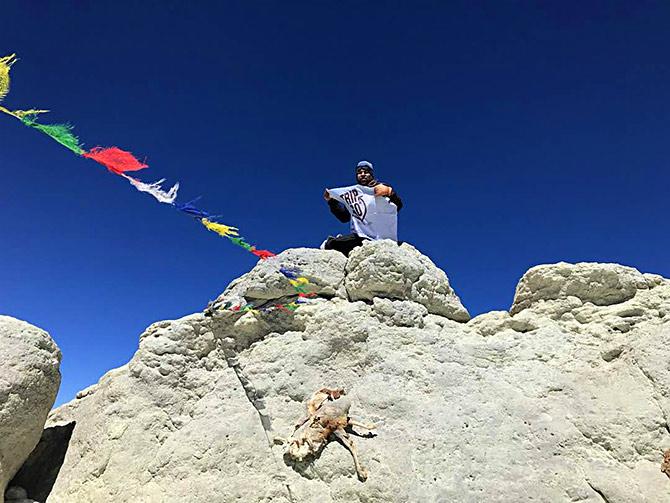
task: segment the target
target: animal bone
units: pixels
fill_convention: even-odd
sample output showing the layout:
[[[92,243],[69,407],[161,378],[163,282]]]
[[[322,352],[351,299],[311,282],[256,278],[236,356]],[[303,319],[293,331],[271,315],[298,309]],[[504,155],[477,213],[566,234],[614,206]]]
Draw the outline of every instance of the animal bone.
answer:
[[[338,388],[334,389],[322,388],[313,394],[306,404],[307,416],[296,423],[294,432],[288,442],[287,455],[296,460],[300,461],[309,456],[316,456],[331,439],[336,438],[349,450],[353,458],[358,478],[364,482],[368,476],[367,470],[362,467],[358,458],[358,453],[355,445],[345,429],[355,425],[369,430],[373,430],[376,426],[372,424],[364,424],[353,420],[348,416],[351,405],[350,399],[346,398],[344,389]]]

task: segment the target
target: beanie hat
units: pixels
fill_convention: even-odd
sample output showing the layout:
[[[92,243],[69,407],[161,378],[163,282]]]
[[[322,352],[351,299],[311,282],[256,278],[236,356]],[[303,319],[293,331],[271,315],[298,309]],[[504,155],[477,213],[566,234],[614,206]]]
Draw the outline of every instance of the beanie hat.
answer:
[[[367,170],[371,172],[373,172],[373,165],[369,161],[361,160],[357,165],[357,169],[362,168]]]

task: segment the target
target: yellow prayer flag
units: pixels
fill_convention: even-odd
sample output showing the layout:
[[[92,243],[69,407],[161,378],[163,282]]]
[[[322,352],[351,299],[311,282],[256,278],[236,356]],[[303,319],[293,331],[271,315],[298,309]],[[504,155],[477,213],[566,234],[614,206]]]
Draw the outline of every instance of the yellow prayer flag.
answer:
[[[293,286],[297,286],[309,284],[309,280],[307,278],[303,277],[298,277],[297,279],[293,280],[294,279],[289,280],[290,284]]]
[[[9,73],[11,65],[16,62],[16,58],[15,54],[14,54],[0,58],[0,101],[2,101],[9,91],[10,83]]]
[[[205,218],[201,219],[201,221],[204,226],[211,231],[215,232],[223,237],[232,236],[239,236],[237,228],[214,222],[212,222]]]

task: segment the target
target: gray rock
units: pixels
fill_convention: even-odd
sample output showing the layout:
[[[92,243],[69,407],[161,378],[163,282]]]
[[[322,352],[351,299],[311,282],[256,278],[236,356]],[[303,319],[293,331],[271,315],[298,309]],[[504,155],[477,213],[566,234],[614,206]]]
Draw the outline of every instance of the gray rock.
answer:
[[[616,304],[633,298],[638,290],[653,287],[656,281],[646,277],[633,268],[615,264],[581,263],[575,264],[560,263],[551,265],[542,265],[534,267],[527,272],[518,284],[511,313],[515,314],[537,302],[574,297],[584,303],[588,302],[601,306]]]
[[[278,271],[281,267],[300,270],[301,274],[310,280],[310,290],[322,296],[345,296],[343,286],[346,257],[337,251],[302,248],[287,250],[269,259],[259,261],[255,267],[248,273],[233,281],[215,303],[219,305],[222,301],[243,298],[250,302],[256,300],[271,300],[295,294],[295,290],[286,277]]]
[[[338,296],[315,300],[297,309],[290,322],[271,313],[232,314],[212,305],[204,314],[154,324],[141,336],[139,349],[128,365],[104,375],[100,382],[51,414],[48,425],[78,423],[49,502],[145,501],[402,502],[410,501],[509,502],[669,502],[668,478],[659,470],[664,451],[670,447],[670,322],[670,280],[640,275],[650,286],[631,292],[613,281],[611,289],[629,292],[619,297],[588,288],[560,287],[544,300],[534,288],[519,287],[532,300],[517,314],[498,312],[483,314],[466,324],[433,312],[431,302],[448,295],[443,287],[418,295],[414,286],[423,275],[438,276],[424,259],[412,258],[412,249],[383,244],[356,249],[346,266],[345,283],[350,296],[363,295],[365,302]],[[338,442],[330,442],[317,458],[289,463],[274,437],[288,437],[304,411],[304,401],[323,386],[346,388],[353,418],[378,424],[374,436],[355,439],[363,466],[370,472],[366,482],[358,481],[350,454]],[[363,269],[369,268],[371,284],[365,285]],[[592,302],[606,297],[608,304]]]
[[[19,500],[26,499],[28,496],[27,492],[24,488],[19,486],[13,485],[14,486],[9,486],[5,492],[5,497],[6,501],[11,502],[15,500]]]
[[[40,503],[28,497],[27,490],[20,486],[12,485],[5,491],[5,499],[6,503]]]
[[[0,409],[0,503],[2,503],[6,486],[18,470],[38,442],[49,410],[53,404],[60,384],[60,376],[59,367],[61,359],[60,351],[47,332],[25,322],[6,316],[0,316]]]
[[[445,272],[437,268],[429,258],[423,255],[406,242],[399,246],[395,242],[388,240],[380,241],[368,242],[352,251],[346,266],[346,288],[351,300],[371,300],[376,297],[411,300],[425,306],[429,313],[436,314],[458,321],[468,321],[470,316],[451,287]]]

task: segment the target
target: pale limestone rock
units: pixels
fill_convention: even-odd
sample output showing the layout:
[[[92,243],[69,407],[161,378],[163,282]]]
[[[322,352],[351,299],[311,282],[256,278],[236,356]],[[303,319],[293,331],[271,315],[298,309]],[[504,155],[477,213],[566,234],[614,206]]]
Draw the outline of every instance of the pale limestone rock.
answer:
[[[551,265],[542,265],[534,267],[527,272],[518,284],[511,313],[515,314],[538,302],[574,297],[585,303],[589,302],[601,306],[616,304],[633,298],[638,290],[651,288],[657,280],[653,278],[647,278],[635,269],[615,264],[581,263],[576,264],[560,263]]]
[[[346,257],[337,251],[302,248],[287,250],[272,258],[260,261],[250,272],[233,281],[216,302],[237,298],[243,298],[249,301],[274,299],[295,294],[295,289],[289,282],[288,278],[279,272],[280,267],[291,269],[296,268],[301,271],[302,276],[307,277],[310,282],[310,289],[319,295],[332,297],[337,295],[346,296],[343,286]]]
[[[60,384],[60,374],[59,369],[61,358],[60,350],[47,332],[25,322],[6,316],[0,316],[0,503],[2,503],[6,486],[18,470],[38,442],[49,410],[53,404]]]
[[[349,293],[365,291],[362,268],[365,260],[374,278],[363,302],[338,296],[314,300],[299,308],[288,322],[286,313],[233,314],[214,304],[203,314],[155,324],[142,335],[139,350],[128,365],[105,375],[98,384],[52,414],[50,424],[77,421],[72,441],[49,502],[145,501],[402,502],[410,501],[509,502],[670,502],[668,479],[658,468],[670,443],[670,318],[670,280],[642,276],[648,286],[607,305],[596,305],[590,289],[558,287],[553,299],[534,298],[520,313],[492,312],[477,317],[466,324],[433,313],[425,301],[445,294],[417,298],[411,285],[424,275],[406,247],[379,246],[379,266],[368,245],[351,254],[344,279]],[[283,447],[272,442],[275,436],[289,437],[308,397],[322,386],[346,388],[353,417],[379,424],[374,437],[354,439],[369,477],[364,484],[357,479],[349,453],[335,441],[328,444],[318,458],[298,464],[285,460]],[[397,270],[412,271],[408,287]]]
[[[107,374],[83,396],[58,409],[51,415],[49,424],[76,423],[63,466],[48,502],[93,501],[249,501],[281,499],[287,490],[279,478],[278,465],[271,455],[267,439],[255,409],[248,400],[234,368],[228,362],[219,345],[219,338],[211,332],[208,319],[201,315],[192,315],[179,320],[155,323],[142,334],[139,349],[129,364]]]
[[[431,260],[406,243],[399,245],[389,240],[367,242],[352,251],[346,266],[346,288],[351,300],[371,300],[376,297],[382,297],[412,300],[425,306],[430,313],[440,315],[458,321],[468,321],[470,316],[451,287],[446,274],[435,266]]]
[[[399,326],[423,328],[425,319],[428,314],[427,309],[423,305],[410,301],[406,301],[392,300],[380,298],[373,298],[373,310],[374,314],[381,322],[395,326]]]

